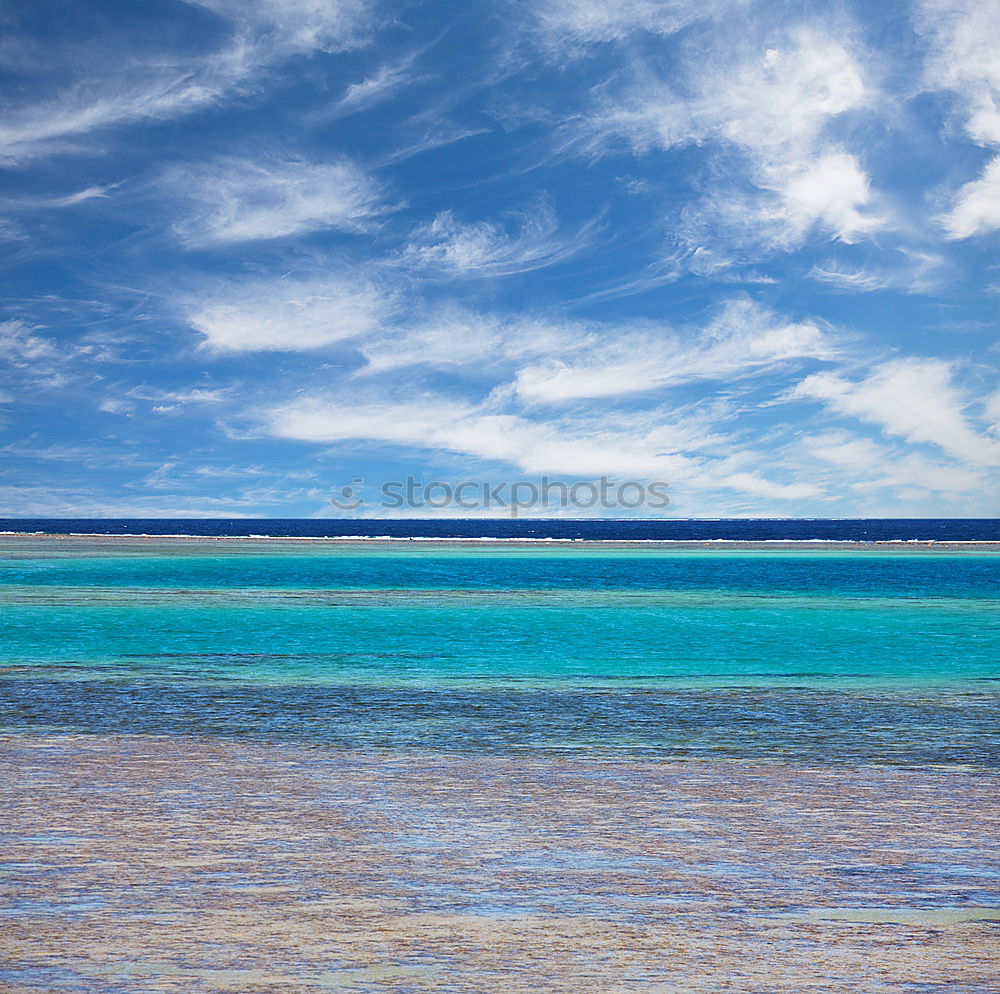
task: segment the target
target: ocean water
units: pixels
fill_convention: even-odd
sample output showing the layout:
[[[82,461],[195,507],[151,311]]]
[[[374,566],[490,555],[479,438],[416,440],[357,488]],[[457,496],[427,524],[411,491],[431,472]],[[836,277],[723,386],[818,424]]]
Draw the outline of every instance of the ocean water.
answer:
[[[1000,769],[1000,555],[991,551],[865,550],[748,551],[507,544],[476,546],[369,542],[364,544],[17,539],[0,539],[0,725],[5,731],[176,734],[414,752],[772,760],[820,765],[879,765],[986,770]]]
[[[324,537],[466,538],[654,541],[719,540],[754,541],[1000,541],[1000,519],[635,519],[552,519],[534,518],[518,519],[251,519],[22,519],[0,518],[0,532],[30,532],[71,534],[229,536]]]

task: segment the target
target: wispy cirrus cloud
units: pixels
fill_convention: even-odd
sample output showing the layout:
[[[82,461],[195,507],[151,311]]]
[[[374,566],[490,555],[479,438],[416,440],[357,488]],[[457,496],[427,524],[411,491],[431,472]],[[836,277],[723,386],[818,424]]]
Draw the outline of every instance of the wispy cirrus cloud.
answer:
[[[558,403],[580,399],[621,397],[691,382],[746,380],[754,372],[792,361],[832,359],[839,351],[833,335],[812,322],[789,322],[747,298],[732,299],[701,332],[681,334],[670,328],[633,329],[619,334],[596,334],[573,352],[519,369],[513,387],[520,398],[531,402]]]
[[[432,394],[404,401],[383,397],[368,402],[345,404],[336,398],[308,397],[271,410],[265,416],[266,429],[277,437],[327,443],[352,440],[408,445],[510,464],[525,472],[560,472],[583,476],[604,473],[649,474],[674,472],[688,461],[684,456],[663,454],[678,450],[680,437],[690,437],[691,425],[644,424],[640,429],[639,419],[630,418],[627,425],[609,419],[571,422],[541,421],[502,411],[488,401],[476,404]]]
[[[378,4],[368,0],[184,0],[189,4],[207,9],[233,23],[241,33],[249,35],[265,52],[270,51],[273,56],[284,57],[310,51],[336,52],[355,47],[370,38]]]
[[[1000,466],[1000,440],[988,436],[971,424],[965,413],[971,399],[954,382],[953,365],[945,360],[912,357],[891,360],[877,366],[859,381],[831,372],[813,373],[790,391],[789,398],[819,401],[832,413],[876,425],[887,435],[918,444],[930,443],[959,460],[978,466]]]
[[[25,366],[54,359],[60,354],[53,341],[37,333],[39,329],[19,318],[0,322],[0,357],[13,366]]]
[[[5,209],[13,211],[31,211],[41,209],[56,209],[71,208],[90,201],[108,199],[112,191],[116,189],[120,184],[104,184],[102,185],[93,185],[80,189],[68,194],[37,196],[23,196],[6,200],[1,204]]]
[[[373,333],[385,318],[392,305],[389,296],[380,293],[372,284],[325,279],[297,280],[289,279],[238,283],[220,287],[188,300],[185,310],[188,324],[203,337],[202,347],[214,352],[292,352],[316,349],[341,341]]]
[[[964,185],[958,192],[952,209],[940,217],[940,222],[951,239],[962,239],[984,234],[1000,229],[1000,155],[986,165],[980,178]]]
[[[361,442],[410,446],[491,463],[501,463],[528,474],[554,473],[579,478],[595,478],[602,475],[666,480],[684,487],[689,494],[716,491],[785,501],[821,496],[824,490],[813,481],[789,479],[788,466],[762,466],[759,454],[747,450],[733,457],[734,438],[719,431],[719,409],[714,406],[634,412],[594,412],[541,420],[502,410],[492,398],[477,405],[429,393],[403,402],[383,397],[370,402],[350,403],[320,395],[302,398],[265,412],[263,429],[277,437],[317,443]]]
[[[411,55],[397,62],[382,65],[375,72],[361,80],[348,86],[341,98],[317,116],[323,119],[336,119],[361,112],[389,99],[402,89],[414,82],[414,77],[411,69],[416,57]]]
[[[175,167],[165,174],[160,184],[189,209],[188,215],[174,226],[178,236],[191,247],[280,238],[326,228],[358,232],[385,210],[380,185],[358,165],[346,160],[322,162],[261,156],[254,158],[224,158],[194,166]]]
[[[829,238],[849,243],[865,237],[889,223],[860,161],[830,129],[842,115],[862,113],[873,106],[876,93],[863,68],[864,53],[851,34],[810,24],[790,27],[765,44],[754,35],[720,49],[695,44],[684,50],[670,80],[644,66],[624,89],[609,89],[592,112],[570,129],[574,140],[596,155],[624,140],[637,154],[709,143],[724,157],[726,181],[686,208],[676,234],[694,251],[702,250],[701,269],[725,267],[732,252],[751,247],[770,250],[795,248],[817,229]]]
[[[408,319],[385,325],[374,334],[359,343],[359,351],[366,364],[357,372],[359,376],[386,374],[407,369],[439,370],[477,379],[487,376],[495,377],[494,383],[522,363],[553,355],[570,355],[594,339],[595,329],[585,323],[539,314],[501,313],[471,310],[451,302],[419,311]]]
[[[0,165],[20,166],[41,155],[76,149],[78,140],[89,134],[120,125],[179,116],[208,106],[230,90],[234,82],[246,75],[242,51],[235,49],[219,57],[217,64],[179,73],[140,66],[133,69],[125,68],[114,82],[95,79],[72,84],[52,99],[12,108],[0,128]]]
[[[915,487],[941,495],[983,493],[990,485],[988,477],[978,468],[938,459],[897,446],[888,446],[847,431],[835,430],[805,436],[800,443],[809,457],[831,465],[851,490],[864,492]]]
[[[542,198],[532,208],[508,214],[503,223],[491,221],[461,222],[451,210],[439,213],[431,222],[418,226],[413,232],[401,257],[402,264],[447,277],[501,277],[532,271],[566,261],[586,248],[593,235],[593,225],[571,232],[561,232],[558,219],[550,203]]]
[[[728,383],[734,390],[740,380],[751,381],[755,373],[786,363],[831,360],[841,354],[843,334],[823,323],[790,320],[745,296],[730,298],[705,324],[676,326],[648,321],[614,323],[474,312],[447,306],[361,341],[358,348],[368,364],[359,372],[370,376],[413,366],[452,371],[456,375],[493,375],[496,389],[529,404],[550,404],[597,398],[621,398],[689,383],[714,381]]]
[[[863,293],[892,290],[912,294],[932,293],[941,289],[945,284],[949,268],[947,259],[940,253],[901,247],[888,261],[872,265],[850,267],[834,259],[814,265],[807,274],[809,278],[841,291]]]
[[[929,43],[924,82],[929,88],[950,90],[956,95],[956,111],[970,140],[984,147],[1000,150],[1000,6],[970,0],[923,0],[917,8],[914,21]],[[988,162],[979,178],[962,185],[955,195],[952,208],[938,219],[950,239],[965,239],[1000,229],[1000,158],[999,154]]]
[[[45,99],[22,103],[10,99],[0,130],[0,164],[18,167],[42,155],[79,148],[80,141],[90,134],[127,124],[172,119],[201,110],[254,85],[256,78],[296,55],[314,51],[339,52],[365,42],[376,23],[372,5],[355,0],[186,0],[189,6],[210,11],[222,18],[223,40],[220,47],[208,53],[150,51],[147,41],[133,52],[105,52],[100,44],[95,44],[88,63],[80,67],[73,80]],[[106,70],[109,59],[117,68],[110,77]]]
[[[961,98],[957,103],[956,110],[969,137],[979,144],[1000,144],[1000,10],[996,5],[975,0],[921,0],[915,5],[914,19],[917,27],[929,44],[924,73],[926,85],[952,91]]]
[[[18,318],[0,321],[0,381],[28,388],[27,392],[22,391],[21,399],[40,390],[58,389],[72,382],[86,380],[97,381],[102,377],[93,366],[108,359],[106,351],[98,344],[85,337],[61,340],[53,336],[50,329]]]
[[[174,389],[161,389],[140,385],[127,390],[122,398],[107,398],[102,404],[102,409],[107,413],[130,414],[135,410],[135,401],[142,401],[148,410],[156,414],[170,414],[204,406],[221,404],[233,396],[233,387],[192,386]]]
[[[581,46],[592,43],[621,41],[637,30],[658,35],[674,34],[696,21],[717,16],[746,5],[746,0],[630,0],[541,0],[528,4],[517,0],[518,5],[525,7],[534,29],[546,44],[561,47]]]

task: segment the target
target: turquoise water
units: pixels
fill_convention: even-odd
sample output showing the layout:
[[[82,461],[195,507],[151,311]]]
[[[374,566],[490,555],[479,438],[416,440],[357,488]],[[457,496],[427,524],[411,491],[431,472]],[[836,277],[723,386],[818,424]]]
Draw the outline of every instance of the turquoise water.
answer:
[[[991,554],[675,551],[553,548],[297,547],[252,544],[207,555],[203,546],[147,545],[148,554],[123,554],[110,544],[55,556],[50,545],[28,555],[14,546],[0,566],[0,719],[8,729],[212,734],[423,751],[513,751],[780,759],[996,768],[1000,680],[1000,559]]]

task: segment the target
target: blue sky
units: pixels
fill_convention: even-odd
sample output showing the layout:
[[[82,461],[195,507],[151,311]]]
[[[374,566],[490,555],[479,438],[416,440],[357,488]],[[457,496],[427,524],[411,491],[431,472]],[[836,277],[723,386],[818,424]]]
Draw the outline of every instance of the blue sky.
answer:
[[[995,516],[1000,508],[1000,338],[1000,3],[962,0],[831,4],[705,0],[485,0],[478,4],[314,0],[42,1],[0,4],[3,113],[0,122],[0,252],[5,290],[0,326],[0,515],[330,516],[329,495],[358,478],[372,497],[381,481],[538,478],[668,480],[676,516]]]

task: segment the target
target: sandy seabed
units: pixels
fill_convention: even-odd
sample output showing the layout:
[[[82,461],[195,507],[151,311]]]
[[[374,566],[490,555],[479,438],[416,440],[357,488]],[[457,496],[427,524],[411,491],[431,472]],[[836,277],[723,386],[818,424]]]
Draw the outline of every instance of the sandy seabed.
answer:
[[[178,738],[19,735],[0,738],[0,989],[4,994],[192,992],[432,991],[797,992],[994,992],[1000,971],[1000,870],[998,778],[967,773],[883,769],[815,769],[773,764],[685,762],[605,762],[548,757],[434,757]]]

